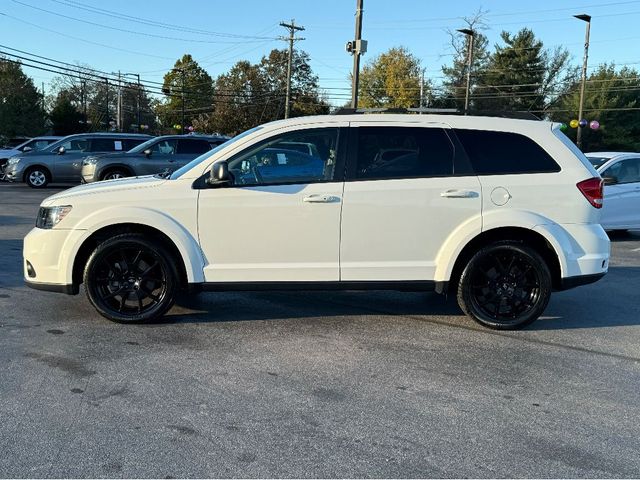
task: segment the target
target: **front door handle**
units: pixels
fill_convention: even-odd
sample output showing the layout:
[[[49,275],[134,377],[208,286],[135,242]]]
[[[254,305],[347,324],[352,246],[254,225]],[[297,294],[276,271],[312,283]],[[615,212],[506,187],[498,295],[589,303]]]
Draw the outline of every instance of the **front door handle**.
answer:
[[[479,196],[478,192],[468,190],[451,189],[441,192],[440,196],[446,198],[475,198]]]
[[[303,198],[303,202],[308,203],[336,203],[340,201],[340,197],[330,195],[322,194],[323,195],[316,194],[312,194],[314,195],[309,195]]]

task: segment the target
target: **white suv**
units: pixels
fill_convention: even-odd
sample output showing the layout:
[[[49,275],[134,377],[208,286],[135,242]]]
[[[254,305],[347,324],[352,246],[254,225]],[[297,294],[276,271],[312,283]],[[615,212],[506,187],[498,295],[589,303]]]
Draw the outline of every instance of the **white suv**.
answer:
[[[71,188],[43,201],[35,227],[24,240],[25,280],[33,288],[76,294],[83,282],[89,300],[102,315],[119,323],[154,320],[169,311],[179,290],[333,289],[382,289],[454,291],[465,314],[490,328],[509,329],[525,326],[542,315],[553,289],[564,289],[598,280],[607,272],[610,245],[598,219],[602,202],[602,180],[583,154],[552,123],[481,117],[373,114],[363,115],[303,117],[270,123],[245,132],[167,176],[153,176],[109,181]],[[290,145],[312,145],[305,152]]]

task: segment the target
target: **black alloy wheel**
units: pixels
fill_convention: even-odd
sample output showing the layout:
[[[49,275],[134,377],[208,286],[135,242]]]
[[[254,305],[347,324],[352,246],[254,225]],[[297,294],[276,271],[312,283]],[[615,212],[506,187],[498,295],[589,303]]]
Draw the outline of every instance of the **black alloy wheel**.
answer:
[[[178,286],[178,276],[170,254],[162,245],[151,242],[141,234],[122,234],[100,244],[91,255],[84,272],[84,283],[88,298],[100,314],[113,321],[124,323],[139,323],[158,319],[168,311],[174,303]]]
[[[479,323],[490,328],[506,330],[521,328],[535,321],[544,311],[548,303],[552,288],[551,274],[545,261],[535,250],[516,242],[498,242],[482,249],[473,256],[461,276],[458,291],[458,303],[465,313]]]

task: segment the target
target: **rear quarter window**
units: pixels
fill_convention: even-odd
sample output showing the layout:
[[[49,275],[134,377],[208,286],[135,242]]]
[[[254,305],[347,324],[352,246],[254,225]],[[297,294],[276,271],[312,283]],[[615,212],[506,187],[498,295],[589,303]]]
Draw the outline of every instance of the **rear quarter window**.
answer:
[[[463,146],[469,158],[476,175],[495,175],[560,172],[561,168],[555,161],[543,148],[530,138],[517,133],[476,130],[455,129],[455,132]]]

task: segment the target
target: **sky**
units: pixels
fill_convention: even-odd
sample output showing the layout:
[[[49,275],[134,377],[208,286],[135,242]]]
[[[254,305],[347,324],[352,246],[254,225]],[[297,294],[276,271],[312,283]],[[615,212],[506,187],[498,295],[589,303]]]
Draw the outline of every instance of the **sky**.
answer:
[[[106,72],[140,73],[142,81],[161,82],[164,74],[182,54],[189,53],[214,77],[226,72],[239,60],[258,61],[273,48],[286,48],[287,43],[277,38],[289,34],[279,23],[293,20],[305,28],[295,46],[309,53],[313,71],[319,76],[320,86],[333,104],[344,104],[350,97],[350,81],[353,59],[345,50],[345,43],[354,37],[356,0],[177,0],[0,0],[0,50],[22,55],[11,48],[69,63],[81,63]],[[587,12],[592,18],[589,71],[606,62],[640,68],[640,33],[636,30],[640,17],[640,1],[586,0],[538,0],[534,2],[498,0],[364,0],[363,36],[368,42],[368,51],[361,59],[365,63],[392,47],[404,46],[420,60],[426,76],[436,84],[442,79],[441,67],[452,60],[447,31],[465,27],[462,18],[471,16],[480,9],[484,11],[490,45],[498,43],[501,30],[514,32],[524,27],[530,27],[548,48],[562,46],[568,49],[575,64],[582,64],[585,23],[571,16]],[[55,74],[24,67],[40,89],[43,81],[47,91]]]

